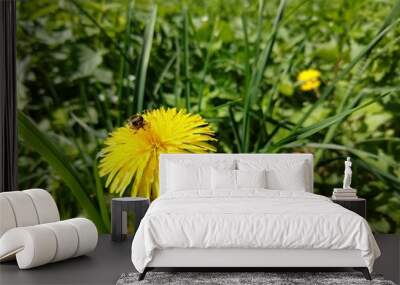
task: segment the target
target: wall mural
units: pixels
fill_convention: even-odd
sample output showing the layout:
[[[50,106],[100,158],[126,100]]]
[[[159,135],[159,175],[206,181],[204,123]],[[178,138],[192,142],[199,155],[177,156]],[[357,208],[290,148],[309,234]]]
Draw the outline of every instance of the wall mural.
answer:
[[[80,215],[89,216],[103,233],[110,230],[109,205],[110,197],[124,195],[157,196],[157,154],[161,152],[208,152],[241,153],[312,152],[315,160],[315,192],[328,196],[343,183],[343,159],[352,156],[352,186],[358,190],[357,195],[368,199],[368,221],[375,232],[400,233],[400,130],[399,121],[400,108],[398,59],[400,55],[399,1],[234,1],[185,1],[75,0],[42,0],[38,1],[18,1],[17,64],[18,115],[20,140],[19,163],[19,189],[38,187],[49,189],[57,202],[62,218]]]

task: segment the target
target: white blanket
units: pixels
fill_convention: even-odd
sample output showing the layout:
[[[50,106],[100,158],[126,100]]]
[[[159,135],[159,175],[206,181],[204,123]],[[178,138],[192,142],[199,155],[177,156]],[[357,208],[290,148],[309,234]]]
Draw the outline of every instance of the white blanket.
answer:
[[[155,249],[176,248],[250,248],[331,249],[359,249],[367,267],[372,271],[374,260],[380,255],[380,251],[372,234],[368,224],[362,217],[334,203],[327,198],[319,195],[304,192],[251,189],[238,191],[211,193],[192,191],[173,192],[165,194],[153,202],[137,231],[132,244],[132,261],[136,269],[141,273],[151,260]]]

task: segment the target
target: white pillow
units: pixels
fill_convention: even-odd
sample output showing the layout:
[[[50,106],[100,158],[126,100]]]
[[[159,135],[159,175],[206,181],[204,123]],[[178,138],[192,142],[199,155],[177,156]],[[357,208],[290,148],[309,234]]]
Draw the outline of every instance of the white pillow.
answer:
[[[293,168],[288,171],[284,171],[276,169],[267,171],[268,188],[274,190],[302,191],[306,193],[306,185],[307,185],[304,173],[305,172],[304,167],[299,165],[298,167]]]
[[[212,176],[212,189],[215,190],[221,189],[234,190],[236,189],[236,170],[224,169],[220,169],[212,168],[212,172],[211,170]]]
[[[249,160],[242,159],[238,161],[238,166],[239,170],[255,170],[266,169],[267,183],[267,188],[274,190],[302,191],[306,191],[309,187],[309,183],[311,183],[308,178],[307,172],[308,168],[305,160],[288,160],[276,161],[259,160],[255,159]]]
[[[211,172],[212,174],[212,190],[219,190],[221,189],[226,190],[235,190],[243,188],[266,188],[267,184],[266,177],[266,170],[253,170],[249,171],[243,170],[235,170],[217,169],[213,168]]]
[[[230,159],[217,159],[209,158],[199,159],[183,158],[181,159],[175,159],[167,161],[165,165],[166,167],[166,182],[165,180],[166,191],[199,190],[211,190],[211,168],[220,169],[235,169],[236,165],[236,160]]]
[[[236,174],[237,188],[267,188],[267,172],[264,168],[263,170],[235,170]]]
[[[211,189],[211,167],[197,166],[193,166],[193,165],[189,167],[181,164],[169,163],[168,166],[168,174],[167,187],[168,191],[179,191],[192,190]]]
[[[225,159],[209,157],[205,158],[202,158],[200,154],[195,158],[176,158],[169,160],[166,161],[166,165],[168,166],[171,164],[175,164],[182,165],[186,167],[212,167],[218,169],[236,169],[236,160],[234,159]]]

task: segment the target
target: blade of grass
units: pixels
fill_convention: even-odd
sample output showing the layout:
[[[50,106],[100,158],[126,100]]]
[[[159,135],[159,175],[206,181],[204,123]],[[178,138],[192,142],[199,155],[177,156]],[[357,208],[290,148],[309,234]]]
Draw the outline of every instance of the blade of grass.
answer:
[[[263,28],[263,22],[264,18],[263,14],[265,9],[265,2],[264,0],[260,0],[259,3],[258,8],[258,15],[257,24],[256,39],[255,43],[256,43],[255,53],[255,57],[258,61],[260,51],[261,37],[262,32]],[[247,33],[247,29],[246,27],[246,31]]]
[[[289,143],[293,142],[297,140],[305,139],[337,122],[348,116],[354,112],[359,110],[363,108],[392,93],[393,92],[388,92],[384,94],[377,96],[374,98],[361,105],[348,110],[345,110],[341,113],[330,117],[312,125],[304,128],[298,129],[285,138],[282,139],[273,145],[273,150],[278,149]]]
[[[189,67],[190,69],[189,62],[189,20],[188,9],[185,5],[182,12],[184,21],[183,22],[183,30],[182,37],[183,37],[182,41],[183,45],[184,73],[184,88],[185,94],[186,108],[190,113],[190,107],[191,109],[190,102],[190,72]]]
[[[271,117],[266,116],[262,117],[258,114],[256,113],[252,110],[251,109],[249,113],[250,117],[251,117],[256,119],[260,121],[263,120],[263,121],[271,123],[275,125],[280,125],[282,129],[283,128],[289,130],[291,130],[293,127],[294,125],[295,124],[287,120],[279,121],[276,120]],[[237,106],[238,109],[243,110],[243,106]]]
[[[264,73],[269,61],[278,31],[280,22],[283,16],[284,11],[286,3],[286,0],[281,0],[276,17],[273,24],[272,32],[269,39],[265,49],[264,49],[262,55],[261,53],[260,58],[257,62],[256,68],[253,73],[251,82],[250,91],[252,91],[249,95],[253,95],[255,90],[258,89]]]
[[[213,110],[217,110],[222,108],[232,106],[236,104],[237,103],[239,103],[243,100],[240,98],[235,100],[229,101],[228,101],[225,103],[218,105],[217,104],[214,108],[213,106]],[[203,111],[198,114],[200,115],[209,121],[212,120],[217,119],[221,119],[222,122],[223,120],[222,118],[208,117],[208,115],[207,111]]]
[[[136,77],[135,91],[136,109],[137,114],[143,110],[144,100],[144,96],[148,65],[149,63],[150,53],[152,45],[153,36],[157,13],[157,6],[153,6],[153,8],[151,12],[149,21],[147,22],[143,38],[143,43],[140,58],[138,64],[137,72]]]
[[[93,85],[96,87],[96,91],[92,97],[91,99],[94,99],[94,101],[96,105],[96,110],[100,113],[99,118],[102,122],[107,128],[108,131],[111,131],[113,127],[110,114],[109,112],[108,103],[108,99],[104,93],[100,96],[96,95],[101,93],[103,89],[101,85],[97,82]],[[90,117],[90,115],[88,111],[89,106],[88,101],[85,82],[82,78],[80,81],[79,79],[79,90],[82,103],[83,101],[84,110],[85,110],[88,117]],[[101,96],[105,96],[104,100],[101,100]]]
[[[124,79],[128,74],[128,66],[125,61],[123,56],[121,54],[120,58],[119,67],[117,91],[118,93],[117,109],[118,111],[117,126],[120,126],[122,122],[122,117],[124,113],[123,102],[124,84]],[[128,1],[128,7],[126,16],[127,20],[125,31],[124,44],[124,54],[128,54],[129,43],[130,41],[131,26],[133,17],[132,18],[132,13],[134,5],[134,1]],[[126,93],[129,94],[129,84],[127,84],[127,88]]]
[[[398,0],[394,5],[389,14],[385,19],[385,20],[380,30],[381,33],[384,29],[385,29],[395,21],[398,20],[398,19],[400,15],[400,1]]]
[[[73,195],[91,220],[96,224],[100,232],[105,232],[106,228],[98,211],[93,205],[92,202],[87,195],[85,190],[84,183],[81,181],[77,172],[70,163],[68,159],[50,140],[45,133],[41,132],[33,122],[25,115],[21,112],[18,112],[18,119],[19,133],[26,145],[41,155],[44,160],[48,162],[51,167],[62,177],[65,183],[71,191]]]
[[[381,160],[383,158],[372,153],[353,148],[341,145],[330,144],[308,143],[297,143],[290,146],[284,146],[284,148],[291,147],[289,148],[296,147],[323,148],[326,149],[342,151],[350,152],[360,159],[353,159],[353,162],[357,160],[357,164],[361,166],[369,172],[373,174],[377,177],[383,180],[387,179],[394,183],[400,194],[400,179],[389,173],[378,168],[365,160],[366,157],[377,160]],[[395,167],[400,167],[399,163],[393,162],[395,161],[390,161],[386,160],[386,162]]]
[[[311,2],[311,0],[304,0],[306,1],[302,1],[292,8],[289,11],[289,8],[285,18],[282,22],[282,25],[285,25],[290,20],[292,16],[298,14],[301,7],[309,2]]]
[[[312,143],[311,143],[307,143],[303,146],[311,148],[323,149],[332,150],[345,151],[353,154],[361,158],[370,158],[378,161],[383,159],[384,158],[380,156],[373,153],[369,152],[356,148],[348,146],[341,145],[335,144]],[[388,164],[394,167],[400,167],[400,163],[386,159],[383,161]]]
[[[33,184],[37,184],[32,182],[33,181],[42,181],[43,177],[47,180],[47,172],[45,171],[39,171],[31,175],[24,176],[24,178],[18,180],[19,187],[23,189],[33,188],[34,187]],[[38,187],[41,185],[39,184],[36,186]]]
[[[104,139],[96,130],[91,127],[85,122],[83,121],[72,112],[70,113],[71,117],[75,123],[76,122],[91,138],[91,141],[95,141],[97,145],[100,145],[100,139]]]
[[[261,54],[256,66],[252,74],[249,86],[245,93],[244,111],[243,118],[243,146],[242,148],[244,152],[249,152],[250,130],[250,120],[249,111],[252,99],[252,98],[258,90],[263,75],[268,64],[275,41],[281,19],[282,19],[286,3],[286,0],[281,0],[280,3],[277,14],[274,21],[271,35],[265,48]]]
[[[82,79],[80,80],[79,81],[79,93],[81,101],[81,103],[84,109],[86,114],[88,117],[90,116],[88,111],[89,109],[89,105],[87,96],[86,91],[85,85],[84,84],[84,80]]]
[[[350,85],[345,94],[341,100],[340,104],[336,112],[337,114],[343,111],[343,110],[352,108],[357,103],[354,99],[352,103],[346,105],[349,99],[352,94],[356,84],[371,62],[365,58],[357,72],[350,82]],[[327,132],[324,137],[323,142],[325,144],[329,143],[333,138],[335,134],[337,129],[342,122],[343,121],[339,121],[335,124],[334,124],[328,128]],[[323,149],[319,149],[315,154],[314,165],[317,165],[323,154]]]
[[[304,42],[305,38],[302,38],[298,41],[294,42],[293,50],[294,48],[295,50],[291,55],[288,60],[288,64],[287,65],[282,72],[280,76],[276,79],[272,89],[268,92],[268,98],[266,110],[266,117],[272,118],[275,105],[278,104],[282,96],[279,96],[279,84],[281,83],[281,79],[289,76],[295,61],[296,56],[303,50],[305,45]],[[268,148],[272,143],[273,137],[269,135],[264,143],[265,147],[263,147],[264,150]],[[274,127],[272,131],[273,135],[277,134],[281,126],[278,128]],[[268,134],[269,127],[268,124],[265,124],[265,132]],[[262,113],[264,108],[260,107]],[[261,103],[263,100],[261,98]],[[284,121],[287,122],[287,120]]]
[[[181,74],[180,68],[181,62],[180,58],[181,58],[180,50],[180,46],[178,38],[175,39],[176,53],[177,57],[175,67],[175,80],[174,89],[175,103],[175,107],[179,107],[179,102],[181,90],[181,81],[180,72]]]
[[[102,96],[103,100],[100,99],[99,101],[102,106],[103,114],[103,119],[105,120],[108,131],[111,132],[114,128],[111,114],[110,105],[110,98],[104,90],[102,86],[97,81],[94,85],[97,89],[99,94],[103,93]],[[95,97],[97,97],[96,94]]]
[[[93,16],[89,14],[83,6],[75,0],[69,0],[76,8],[94,24],[107,39],[108,40],[113,44],[118,52],[123,56],[125,60],[131,64],[135,64],[133,62],[125,52],[123,48],[110,36],[108,34],[106,31],[98,22]]]
[[[275,104],[279,101],[274,99],[279,97],[279,85],[281,82],[282,78],[289,77],[293,66],[294,65],[296,56],[304,49],[305,45],[305,39],[304,37],[294,43],[293,48],[295,50],[291,55],[288,60],[288,64],[287,65],[281,73],[281,75],[277,77],[277,79],[272,89],[268,94],[270,94],[266,109],[266,114],[268,117],[272,117]],[[271,142],[272,138],[272,137],[268,138]],[[268,128],[266,128],[266,131],[268,131]],[[266,144],[268,143],[267,141]]]
[[[260,123],[259,132],[255,142],[253,146],[253,152],[256,153],[258,152],[261,145],[265,145],[265,140],[266,140],[268,136],[267,129],[266,117],[262,109],[262,99],[259,103],[258,101],[259,107],[259,109],[255,112],[258,113],[259,113],[259,115],[261,118],[262,119],[258,122]]]
[[[234,115],[232,108],[232,106],[229,106],[228,108],[230,120],[230,124],[232,128],[236,143],[239,154],[240,153],[242,152],[241,145],[242,147],[242,143],[239,135],[238,126],[235,120]]]
[[[280,124],[276,125],[275,125],[274,129],[270,132],[266,140],[266,144],[265,145],[260,151],[262,153],[270,152],[269,151],[269,149],[273,141],[274,136],[275,136],[282,127],[282,125]]]
[[[357,144],[365,144],[369,143],[384,142],[393,142],[400,143],[400,138],[396,137],[392,138],[375,138],[367,139],[360,141],[354,142]]]
[[[96,109],[100,114],[99,116],[99,120],[101,120],[102,125],[106,127],[106,128],[109,132],[112,131],[112,126],[107,113],[104,105],[99,98],[99,95],[98,97],[96,93],[95,96],[93,96],[96,107]]]
[[[248,36],[248,27],[246,15],[242,14],[241,19],[243,32],[244,36],[245,52],[245,84],[244,89],[245,91],[248,90],[251,78],[250,58],[250,46]]]
[[[378,178],[383,180],[386,179],[392,182],[394,187],[392,188],[400,194],[400,180],[399,178],[376,167],[367,162],[361,160],[357,160],[357,164],[364,168],[366,171],[373,174]]]
[[[211,55],[211,50],[212,42],[214,37],[214,33],[216,22],[213,17],[211,19],[212,25],[211,29],[207,46],[206,54],[204,63],[203,68],[201,72],[201,79],[199,91],[198,104],[198,112],[201,112],[201,108],[202,104],[203,96],[204,89],[206,77],[208,71],[209,63]]]
[[[108,232],[109,232],[111,228],[110,221],[110,217],[109,213],[108,208],[105,203],[103,188],[98,172],[97,161],[98,160],[94,159],[93,164],[92,171],[93,169],[93,176],[95,181],[96,187],[96,196],[98,203],[101,215],[103,222],[106,227]]]
[[[156,98],[158,94],[158,92],[165,77],[173,64],[177,58],[177,54],[175,53],[173,57],[171,57],[171,58],[163,69],[155,85],[153,92],[153,97]]]
[[[81,144],[81,138],[83,137],[82,130],[83,129],[79,128],[78,127],[76,131],[72,126],[67,126],[64,130],[67,137],[72,139],[69,140],[71,141],[73,146],[78,150],[79,154],[79,156],[82,160],[86,167],[83,167],[80,171],[81,175],[83,175],[88,178],[86,181],[87,182],[84,189],[89,195],[92,193],[91,190],[94,189],[94,182],[90,172],[90,166],[91,168],[93,162],[91,158],[88,154],[88,153],[83,150]]]

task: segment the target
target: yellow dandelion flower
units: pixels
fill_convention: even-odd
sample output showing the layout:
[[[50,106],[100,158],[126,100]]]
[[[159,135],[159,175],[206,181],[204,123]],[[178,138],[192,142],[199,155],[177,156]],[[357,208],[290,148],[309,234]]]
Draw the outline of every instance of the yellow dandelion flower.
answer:
[[[188,113],[184,110],[178,110],[174,108],[166,109],[162,108],[145,112],[142,116],[137,116],[128,124],[115,130],[106,140],[99,166],[99,170],[100,176],[108,176],[106,182],[106,186],[111,193],[118,193],[122,196],[127,188],[131,189],[131,196],[139,196],[154,199],[158,197],[159,193],[158,168],[160,153],[200,153],[213,152],[217,149],[207,142],[215,141],[214,133],[206,122],[201,116]]]
[[[298,76],[297,79],[300,84],[300,87],[302,91],[309,91],[316,90],[319,88],[320,84],[320,75],[321,75],[319,71],[315,69],[306,69],[308,70],[301,71]]]

